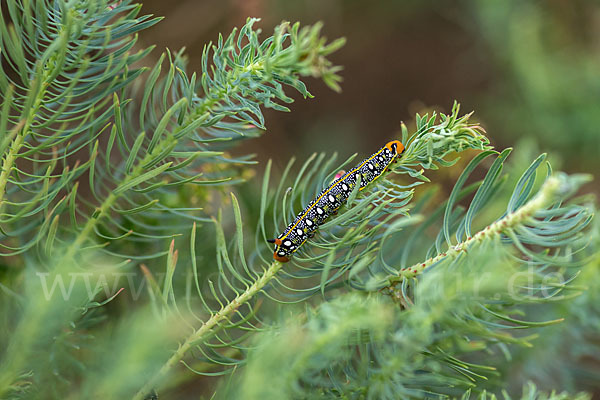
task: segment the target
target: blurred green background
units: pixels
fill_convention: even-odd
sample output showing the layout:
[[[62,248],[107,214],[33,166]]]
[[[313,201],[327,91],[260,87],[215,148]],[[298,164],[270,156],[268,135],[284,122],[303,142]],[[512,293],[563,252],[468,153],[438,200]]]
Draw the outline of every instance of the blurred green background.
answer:
[[[406,0],[400,1],[314,0],[145,0],[143,11],[167,17],[163,21],[143,34],[142,41],[146,44],[156,43],[161,48],[179,49],[185,45],[190,61],[190,70],[199,70],[203,45],[218,38],[218,32],[230,32],[233,27],[241,26],[249,15],[262,18],[260,25],[266,35],[271,34],[274,25],[284,20],[306,24],[323,21],[325,34],[331,39],[343,36],[348,40],[346,46],[332,56],[334,61],[344,67],[341,94],[333,92],[316,79],[308,83],[316,99],[294,102],[291,115],[266,111],[268,134],[247,144],[261,161],[273,157],[280,168],[293,154],[302,159],[313,152],[338,150],[342,155],[358,152],[361,156],[372,152],[387,140],[398,136],[401,121],[411,122],[416,112],[434,108],[448,112],[455,98],[461,103],[464,111],[476,110],[476,117],[486,129],[494,145],[499,148],[523,146],[524,139],[536,152],[549,152],[554,167],[570,172],[595,172],[600,163],[597,153],[600,148],[600,72],[600,2],[590,0],[470,0],[448,1]]]

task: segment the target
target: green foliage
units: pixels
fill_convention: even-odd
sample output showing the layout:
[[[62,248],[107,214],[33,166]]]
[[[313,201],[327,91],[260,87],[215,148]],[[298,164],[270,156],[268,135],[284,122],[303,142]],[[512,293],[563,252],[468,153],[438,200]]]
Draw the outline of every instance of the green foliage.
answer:
[[[540,357],[537,335],[548,331],[547,342],[598,328],[596,292],[582,285],[597,286],[598,239],[592,199],[573,195],[589,177],[552,172],[543,154],[527,166],[507,162],[511,149],[494,152],[480,127],[455,104],[449,114],[417,115],[413,134],[403,124],[401,138],[407,150],[386,176],[362,192],[354,191],[345,207],[285,265],[274,261],[267,239],[273,238],[341,169],[353,166],[355,156],[339,160],[336,154],[314,154],[297,168],[293,158],[281,172],[267,162],[261,183],[247,182],[254,161],[240,144],[265,130],[264,107],[289,112],[289,89],[311,98],[303,79],[314,76],[339,91],[339,69],[327,58],[343,44],[343,39],[328,43],[317,26],[281,23],[270,37],[261,40],[256,18],[205,48],[199,73],[189,73],[184,51],[163,53],[152,67],[144,68],[150,48],[135,51],[135,34],[160,20],[138,15],[141,7],[125,0],[114,4],[98,0],[10,0],[1,24],[1,113],[0,236],[3,253],[0,263],[2,367],[0,371],[0,398],[146,398],[155,392],[181,398],[190,381],[206,387],[204,394],[217,398],[491,398],[515,396],[509,370],[516,360]],[[526,380],[536,378],[533,372],[516,381],[524,399],[571,399],[550,390],[580,391],[568,372],[560,382],[545,382],[540,391]],[[429,171],[450,167],[463,170],[449,196],[433,192]],[[597,343],[583,341],[568,354],[598,356]],[[573,311],[574,323],[561,330],[553,327],[574,309],[595,313],[596,319]],[[465,151],[472,160],[465,165],[456,154]]]
[[[27,251],[50,232],[58,239],[77,237],[67,251],[69,256],[88,241],[93,232],[109,242],[121,241],[111,253],[127,252],[130,246],[151,246],[183,227],[187,220],[203,220],[197,214],[199,207],[170,206],[168,200],[178,195],[180,186],[188,183],[199,187],[231,181],[233,172],[227,165],[248,163],[247,155],[238,159],[226,156],[223,151],[235,140],[256,136],[264,127],[261,106],[287,111],[283,104],[293,101],[282,91],[285,85],[293,87],[306,97],[311,96],[299,78],[307,75],[321,77],[336,89],[337,69],[325,57],[344,44],[339,40],[327,45],[319,35],[319,26],[303,28],[285,23],[277,27],[273,36],[259,43],[253,18],[240,30],[206,48],[203,58],[201,79],[185,75],[186,63],[181,52],[172,57],[168,52],[162,55],[156,65],[140,78],[146,83],[141,87],[138,77],[145,69],[128,71],[127,66],[140,60],[148,51],[130,57],[126,51],[136,42],[124,36],[151,25],[158,19],[134,18],[140,7],[123,2],[113,8],[95,1],[77,2],[75,9],[60,1],[53,6],[40,0],[36,5],[16,2],[12,5],[32,14],[26,21],[12,20],[15,27],[33,18],[41,29],[66,32],[51,36],[45,52],[32,54],[38,61],[25,72],[16,67],[19,54],[5,53],[6,62],[15,68],[4,73],[3,102],[6,116],[3,128],[9,139],[1,180],[3,215],[5,237],[27,238],[26,242],[15,240],[15,246],[5,245],[7,255]],[[50,224],[39,223],[51,209],[57,215],[68,207],[70,216],[61,219],[58,232],[52,230]],[[78,194],[77,178],[86,171],[92,198]],[[19,169],[20,159],[33,167],[33,173]],[[21,27],[24,39],[41,35]],[[87,162],[68,167],[78,157],[89,158]],[[166,58],[168,66],[167,75],[159,76]],[[5,37],[7,49],[18,46]],[[53,23],[43,20],[52,9]],[[19,73],[22,79],[10,78],[10,72]],[[53,207],[53,202],[60,195],[66,196]],[[34,218],[30,224],[24,224],[24,217]],[[26,75],[37,78],[30,82]],[[140,118],[132,118],[135,111]]]
[[[238,395],[228,393],[225,397],[236,398],[245,393],[251,398],[339,397],[384,399],[422,397],[432,394],[458,396],[469,388],[494,390],[500,384],[499,359],[504,353],[510,354],[512,346],[531,347],[537,333],[525,332],[557,323],[562,319],[537,320],[531,307],[540,312],[547,303],[564,301],[578,294],[582,288],[571,284],[587,261],[589,239],[580,234],[591,222],[592,209],[589,204],[563,203],[583,181],[582,177],[558,175],[547,178],[535,196],[532,190],[537,169],[542,165],[543,157],[535,161],[523,174],[513,189],[498,197],[504,182],[498,171],[510,151],[501,153],[482,182],[472,185],[467,193],[477,190],[469,207],[455,209],[455,200],[459,193],[465,194],[461,184],[474,167],[494,152],[488,151],[477,156],[466,169],[441,212],[433,212],[433,216],[443,217],[442,228],[430,249],[407,239],[423,236],[414,234],[435,223],[435,218],[423,219],[411,229],[399,230],[404,224],[391,222],[381,229],[388,245],[374,249],[375,256],[365,263],[365,253],[348,261],[350,284],[353,288],[373,291],[368,298],[336,292],[336,299],[326,303],[304,324],[283,323],[280,331],[263,334],[264,338],[250,353],[247,368],[239,385],[232,385]],[[495,198],[507,200],[507,212],[475,234],[470,233],[474,215]],[[436,255],[411,266],[402,261],[415,246]],[[398,251],[393,251],[388,242],[405,245]],[[374,225],[369,232],[378,235],[378,227]],[[529,246],[544,249],[539,252],[530,251]],[[450,239],[449,231],[455,236],[457,243]],[[275,371],[289,371],[289,374],[275,374]],[[532,313],[533,320],[521,318]],[[384,282],[392,282],[381,291]],[[489,365],[481,362],[484,356]]]
[[[538,139],[546,149],[553,149],[573,165],[581,165],[592,168],[600,142],[596,127],[600,120],[595,108],[596,89],[600,83],[600,79],[597,73],[593,37],[594,22],[588,17],[597,11],[597,3],[583,0],[571,3],[568,12],[559,4],[546,7],[534,1],[509,0],[492,2],[468,1],[468,5],[483,42],[493,48],[491,55],[499,67],[495,74],[501,75],[500,84],[492,84],[489,97],[482,97],[482,104],[491,123],[504,127],[505,134],[513,140],[525,132]],[[574,136],[568,132],[578,132]]]
[[[64,196],[74,197],[76,193],[75,180],[88,170],[93,170],[98,149],[97,142],[111,116],[110,102],[112,94],[131,84],[144,70],[130,67],[148,54],[151,49],[130,53],[137,41],[131,35],[159,21],[155,18],[145,17],[137,18],[140,7],[123,4],[113,10],[109,8],[106,1],[87,1],[55,2],[6,2],[10,14],[2,17],[2,70],[0,76],[0,90],[2,94],[2,118],[1,122],[3,159],[0,187],[1,222],[3,227],[2,246],[6,255],[21,253],[31,248],[50,231],[50,224],[42,222],[50,212],[58,214],[69,203]],[[78,158],[89,159],[78,163]]]

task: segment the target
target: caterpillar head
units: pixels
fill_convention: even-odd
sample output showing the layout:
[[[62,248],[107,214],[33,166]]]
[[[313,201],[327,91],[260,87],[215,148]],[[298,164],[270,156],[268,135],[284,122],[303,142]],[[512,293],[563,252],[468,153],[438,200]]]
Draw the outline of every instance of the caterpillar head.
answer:
[[[274,243],[275,245],[274,253],[273,258],[277,261],[281,262],[282,263],[288,262],[290,260],[289,256],[292,252],[284,246],[282,240],[279,238],[276,239],[268,239],[267,241],[270,243]]]
[[[403,145],[400,141],[396,140],[394,140],[389,142],[384,146],[387,148],[393,153],[391,154],[401,154],[404,150],[405,149]]]

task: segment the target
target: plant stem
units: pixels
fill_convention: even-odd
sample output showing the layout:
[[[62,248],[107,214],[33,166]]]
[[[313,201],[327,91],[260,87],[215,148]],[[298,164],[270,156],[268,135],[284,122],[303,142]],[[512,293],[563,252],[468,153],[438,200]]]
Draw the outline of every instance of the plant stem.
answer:
[[[39,62],[36,65],[35,74],[36,78],[30,84],[29,88],[34,88],[37,90],[35,94],[35,99],[32,104],[30,110],[27,110],[27,118],[25,118],[12,129],[16,131],[16,135],[12,143],[8,153],[2,164],[2,170],[0,174],[0,211],[2,207],[7,184],[15,161],[25,139],[29,133],[34,120],[44,99],[47,90],[50,85],[49,77],[55,72],[52,68],[42,68]],[[48,48],[55,45],[65,33],[64,25],[59,32],[56,39],[50,44]],[[22,132],[17,132],[23,127]],[[40,84],[36,85],[38,79]],[[12,93],[12,89],[9,91]]]
[[[73,257],[83,244],[99,221],[111,208],[119,198],[121,194],[116,194],[113,190],[104,200],[100,206],[96,209],[94,217],[90,216],[83,228],[78,234],[63,254],[62,259],[67,260]],[[169,135],[165,139],[161,140],[157,146],[141,160],[137,164],[130,173],[121,181],[120,185],[126,184],[132,180],[137,178],[145,172],[144,165],[162,152],[166,146],[171,144],[175,139]]]
[[[137,392],[133,398],[135,400],[143,400],[146,395],[152,391],[162,378],[164,378],[173,367],[180,362],[190,348],[205,339],[212,334],[214,328],[227,319],[242,305],[249,301],[252,297],[259,293],[271,280],[284,265],[275,260],[270,266],[246,291],[240,294],[231,301],[217,313],[213,315],[205,322],[181,344],[177,350],[151,379]]]
[[[10,148],[8,153],[4,159],[2,165],[2,169],[0,175],[0,209],[3,203],[6,187],[15,161],[18,153],[24,140],[24,134],[17,133],[11,144]]]
[[[84,243],[99,221],[110,209],[118,199],[120,195],[115,195],[114,192],[109,195],[97,209],[94,218],[89,218],[84,226],[75,239],[67,249],[63,257],[67,259],[74,256]],[[132,171],[120,184],[125,184],[141,175],[144,171],[144,165],[162,152],[166,146],[171,144],[176,140],[171,134],[160,140],[151,152],[146,154],[144,158],[138,162]],[[213,96],[207,95],[208,100],[203,103],[193,114],[189,116],[185,124],[180,128],[182,128],[200,118],[209,118],[211,114],[211,108],[217,103],[230,95],[223,92],[218,94],[218,96]]]
[[[387,278],[390,288],[399,282],[406,278],[412,278],[419,274],[428,267],[446,258],[454,258],[459,256],[461,252],[466,252],[469,247],[499,236],[503,233],[522,223],[529,218],[537,211],[544,209],[554,202],[560,189],[560,180],[555,177],[550,177],[544,183],[537,194],[530,200],[516,211],[507,215],[496,221],[466,240],[450,247],[447,251],[425,261],[400,270],[397,275],[393,275]]]

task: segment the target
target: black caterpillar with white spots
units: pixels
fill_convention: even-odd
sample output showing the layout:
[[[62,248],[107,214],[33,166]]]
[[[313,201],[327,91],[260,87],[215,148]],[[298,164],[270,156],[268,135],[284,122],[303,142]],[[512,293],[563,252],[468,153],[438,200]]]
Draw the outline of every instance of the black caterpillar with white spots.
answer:
[[[316,230],[327,218],[338,210],[347,200],[356,184],[357,176],[361,175],[361,190],[384,173],[389,166],[404,150],[404,145],[399,141],[395,140],[387,143],[384,147],[338,179],[325,189],[312,201],[308,205],[277,239],[268,240],[275,244],[274,259],[280,262],[288,262],[292,253],[296,251]]]

